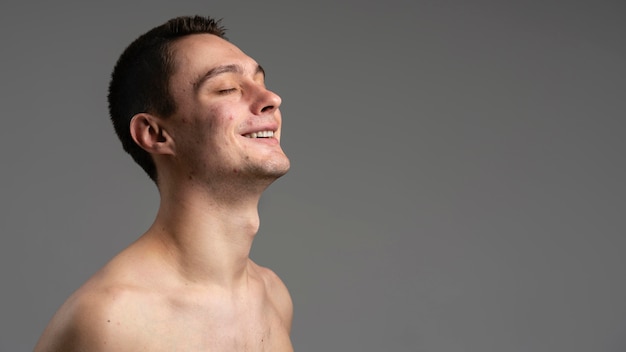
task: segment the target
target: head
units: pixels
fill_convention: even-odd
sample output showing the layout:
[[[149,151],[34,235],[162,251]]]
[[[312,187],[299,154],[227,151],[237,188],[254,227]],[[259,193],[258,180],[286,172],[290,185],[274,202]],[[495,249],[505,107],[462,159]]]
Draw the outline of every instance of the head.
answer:
[[[121,55],[113,71],[109,87],[108,99],[110,116],[115,130],[122,143],[123,147],[142,168],[153,181],[157,181],[157,170],[152,156],[134,141],[129,128],[132,118],[139,113],[149,113],[165,118],[173,114],[178,108],[177,104],[170,92],[170,79],[175,69],[175,59],[174,44],[182,38],[190,35],[202,33],[210,34],[225,39],[225,28],[221,26],[220,21],[207,17],[194,16],[174,18],[142,35],[129,45]]]
[[[217,36],[208,34],[195,34],[182,38],[173,45],[176,69],[170,78],[170,93],[179,108],[166,120],[143,112],[134,116],[131,122],[131,133],[137,144],[150,151],[157,164],[159,176],[159,186],[165,183],[176,188],[189,186],[202,188],[225,195],[246,194],[256,194],[289,169],[289,162],[280,145],[282,121],[280,110],[281,98],[265,86],[265,72],[257,62],[231,43]]]

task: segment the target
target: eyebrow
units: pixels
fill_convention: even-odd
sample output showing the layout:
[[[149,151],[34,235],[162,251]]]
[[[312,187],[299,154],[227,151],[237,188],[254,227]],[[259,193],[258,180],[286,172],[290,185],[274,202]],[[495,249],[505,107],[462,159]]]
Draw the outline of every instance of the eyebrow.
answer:
[[[194,92],[196,91],[207,81],[221,74],[228,73],[237,73],[242,74],[244,71],[243,66],[232,64],[228,65],[218,66],[209,70],[203,75],[197,78],[193,83]],[[261,66],[257,64],[254,75],[262,74],[265,78],[265,71]]]

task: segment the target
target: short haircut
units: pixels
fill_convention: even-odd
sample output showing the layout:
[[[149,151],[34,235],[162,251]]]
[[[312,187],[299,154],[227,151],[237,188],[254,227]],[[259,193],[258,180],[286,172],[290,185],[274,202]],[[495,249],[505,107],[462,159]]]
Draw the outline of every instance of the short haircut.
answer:
[[[175,69],[175,54],[173,50],[173,44],[180,38],[193,34],[209,33],[225,39],[225,30],[220,21],[209,17],[195,16],[185,16],[174,18],[159,26],[152,29],[139,37],[128,46],[121,55],[116,64],[112,73],[108,93],[109,112],[116,133],[121,141],[123,147],[156,184],[158,176],[155,163],[150,154],[135,143],[130,132],[130,121],[134,115],[144,112],[157,115],[163,118],[169,117],[175,112],[177,107],[170,93],[169,85],[170,79]]]

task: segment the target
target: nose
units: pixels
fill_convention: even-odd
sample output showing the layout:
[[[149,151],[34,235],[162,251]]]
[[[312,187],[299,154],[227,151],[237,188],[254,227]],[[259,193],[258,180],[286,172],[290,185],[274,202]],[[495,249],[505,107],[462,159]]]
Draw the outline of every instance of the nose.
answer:
[[[257,114],[257,115],[270,113],[278,109],[281,104],[282,100],[280,96],[264,87],[259,87],[257,93],[255,100],[252,106],[253,113]]]

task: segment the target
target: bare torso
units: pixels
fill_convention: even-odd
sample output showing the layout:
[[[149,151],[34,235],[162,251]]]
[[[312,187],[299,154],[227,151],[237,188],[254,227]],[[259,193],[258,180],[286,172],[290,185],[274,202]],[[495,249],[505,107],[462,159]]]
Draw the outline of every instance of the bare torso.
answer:
[[[249,261],[246,277],[242,284],[227,287],[218,284],[190,282],[183,279],[178,273],[143,246],[136,243],[115,258],[71,296],[59,310],[37,345],[34,351],[155,351],[293,351],[289,336],[291,324],[292,304],[286,288],[279,278],[270,270],[259,266]]]

